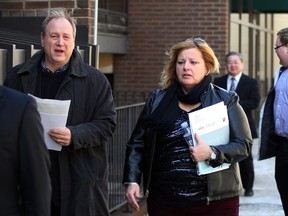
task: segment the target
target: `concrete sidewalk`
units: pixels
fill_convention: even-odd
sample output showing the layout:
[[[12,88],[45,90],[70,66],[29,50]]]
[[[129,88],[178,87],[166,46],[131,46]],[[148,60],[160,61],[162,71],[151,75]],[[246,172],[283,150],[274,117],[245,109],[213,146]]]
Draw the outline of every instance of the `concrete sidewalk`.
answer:
[[[250,197],[240,196],[240,216],[284,216],[284,212],[282,206],[279,194],[277,188],[274,176],[275,166],[274,168],[275,162],[275,158],[271,158],[266,160],[259,161],[257,160],[258,144],[258,140],[255,141],[252,152],[253,152],[254,164],[255,173],[254,190],[254,196]]]

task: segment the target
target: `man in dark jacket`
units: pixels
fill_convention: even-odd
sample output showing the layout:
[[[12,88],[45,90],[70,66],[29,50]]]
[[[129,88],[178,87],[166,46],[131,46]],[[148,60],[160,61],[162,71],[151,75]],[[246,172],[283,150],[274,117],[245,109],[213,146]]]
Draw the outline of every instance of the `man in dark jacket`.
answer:
[[[278,67],[275,72],[275,76],[274,85],[269,92],[266,97],[261,109],[259,126],[260,130],[259,143],[260,144],[259,151],[259,160],[262,160],[276,156],[275,165],[275,177],[283,208],[286,216],[288,216],[288,166],[288,116],[287,112],[288,106],[288,93],[287,89],[288,69],[288,28],[284,28],[278,31],[274,49],[279,59],[281,66]]]
[[[245,112],[248,119],[249,124],[252,136],[253,139],[258,138],[258,134],[254,120],[252,116],[252,111],[258,107],[260,100],[260,95],[257,80],[253,78],[248,76],[243,73],[244,65],[242,54],[237,52],[229,52],[226,56],[225,61],[228,74],[221,77],[215,79],[214,84],[219,86],[225,89],[235,91],[239,96],[239,102]],[[244,196],[253,196],[254,173],[253,156],[252,158],[252,151],[249,156],[245,159],[239,163],[242,183],[245,190]]]
[[[0,175],[0,215],[27,216],[50,216],[51,185],[49,173],[50,166],[49,155],[48,151],[44,142],[43,133],[43,128],[41,124],[40,116],[37,110],[36,103],[31,97],[5,87],[0,86]]]
[[[105,216],[109,215],[108,202],[108,163],[106,142],[114,133],[116,126],[116,113],[110,84],[104,75],[99,71],[83,62],[79,52],[75,49],[76,26],[75,21],[66,10],[57,9],[51,12],[43,22],[42,26],[41,39],[43,49],[35,54],[29,61],[13,68],[8,74],[4,84],[10,87],[33,95],[42,98],[62,100],[71,100],[66,127],[67,128],[54,128],[49,131],[50,137],[57,143],[63,147],[61,151],[50,151],[50,156],[52,164],[51,176],[52,186],[52,215],[55,216],[94,216],[98,215]]]

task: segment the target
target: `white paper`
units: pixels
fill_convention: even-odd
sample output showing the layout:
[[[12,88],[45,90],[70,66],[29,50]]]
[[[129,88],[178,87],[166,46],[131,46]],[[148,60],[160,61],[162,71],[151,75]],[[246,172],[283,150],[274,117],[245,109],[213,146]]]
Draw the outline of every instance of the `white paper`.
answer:
[[[193,141],[197,146],[197,142],[194,136],[196,132],[200,137],[203,142],[209,145],[215,146],[229,143],[229,134],[230,136],[229,127],[229,121],[227,112],[227,108],[224,104],[224,102],[221,102],[214,105],[189,113],[189,118],[191,130]],[[198,174],[201,175],[210,173],[218,171],[229,168],[230,164],[225,163],[218,167],[214,168],[210,166],[204,161],[198,163]]]
[[[37,108],[40,114],[41,120],[44,130],[44,137],[45,143],[48,149],[51,150],[61,151],[62,147],[62,146],[57,143],[49,136],[48,132],[53,128],[65,128],[66,124],[71,100],[63,100],[43,99],[39,98],[32,95],[29,96],[31,96],[36,100],[37,104]]]

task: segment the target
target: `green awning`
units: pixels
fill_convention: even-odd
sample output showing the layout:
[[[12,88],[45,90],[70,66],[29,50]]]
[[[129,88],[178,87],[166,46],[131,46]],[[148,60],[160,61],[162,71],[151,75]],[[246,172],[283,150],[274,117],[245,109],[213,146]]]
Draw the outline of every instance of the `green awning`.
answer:
[[[248,12],[248,8],[251,7],[252,11],[258,11],[264,13],[288,13],[288,0],[231,0],[231,8],[232,12],[239,12],[239,9],[241,10],[241,4],[239,8],[239,2],[242,3],[242,8],[243,6],[242,12]]]

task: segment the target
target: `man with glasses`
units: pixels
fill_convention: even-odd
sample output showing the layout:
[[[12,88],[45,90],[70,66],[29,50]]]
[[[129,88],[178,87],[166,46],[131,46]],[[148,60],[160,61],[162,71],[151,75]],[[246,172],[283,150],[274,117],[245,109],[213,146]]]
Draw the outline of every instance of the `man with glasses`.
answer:
[[[274,85],[269,92],[263,104],[260,114],[260,122],[259,126],[260,130],[260,137],[259,142],[260,146],[259,151],[259,160],[265,159],[276,156],[275,165],[275,177],[278,189],[281,199],[284,211],[286,216],[288,215],[288,139],[288,87],[287,83],[288,75],[288,28],[283,28],[278,32],[274,48],[279,60],[281,66],[276,69],[275,76]]]
[[[248,119],[249,125],[253,140],[254,139],[258,138],[258,135],[255,123],[253,118],[252,113],[258,106],[260,102],[260,95],[257,80],[243,73],[244,67],[244,63],[242,54],[238,52],[232,51],[225,56],[226,67],[228,74],[218,78],[215,78],[214,84],[219,86],[230,91],[235,91],[239,96],[239,102],[245,112]],[[254,166],[253,161],[252,152],[250,152],[249,156],[245,159],[239,162],[241,178],[243,186],[245,190],[244,195],[247,196],[253,196],[254,194],[253,188],[254,180]]]

